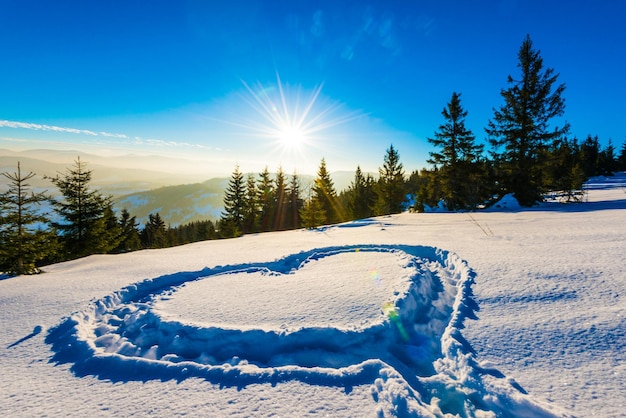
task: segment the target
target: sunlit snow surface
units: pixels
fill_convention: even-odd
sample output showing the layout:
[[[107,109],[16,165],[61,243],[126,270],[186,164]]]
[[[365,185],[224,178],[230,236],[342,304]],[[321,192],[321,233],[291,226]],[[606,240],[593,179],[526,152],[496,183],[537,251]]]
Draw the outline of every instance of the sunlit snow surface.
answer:
[[[313,416],[536,416],[587,415],[618,416],[624,408],[625,280],[621,260],[626,248],[626,180],[622,177],[592,180],[584,204],[547,204],[526,211],[510,205],[498,212],[465,214],[409,214],[358,221],[332,227],[266,234],[114,256],[94,256],[48,267],[45,275],[0,280],[0,325],[3,329],[0,387],[0,412],[3,416],[76,415]]]

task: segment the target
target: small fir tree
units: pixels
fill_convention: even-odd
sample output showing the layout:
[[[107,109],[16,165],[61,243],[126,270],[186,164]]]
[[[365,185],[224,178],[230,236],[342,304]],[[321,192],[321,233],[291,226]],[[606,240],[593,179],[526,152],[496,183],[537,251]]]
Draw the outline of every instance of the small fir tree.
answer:
[[[141,243],[138,225],[138,223],[135,216],[131,216],[127,209],[125,207],[121,212],[118,225],[120,232],[120,241],[114,252],[120,253],[133,251],[141,249]]]
[[[302,226],[308,229],[316,228],[325,224],[326,222],[326,214],[319,200],[311,197],[304,205],[300,212],[301,222],[302,220]]]
[[[370,174],[364,175],[359,165],[357,167],[354,179],[345,194],[346,206],[351,219],[361,219],[373,216],[372,208],[374,204],[376,196],[374,190],[374,179]]]
[[[53,201],[56,213],[62,218],[62,222],[54,222],[53,226],[60,232],[65,258],[76,258],[96,253],[107,253],[119,244],[112,234],[107,233],[107,223],[110,219],[111,212],[106,211],[112,207],[111,197],[102,195],[99,191],[90,189],[90,184],[92,177],[92,171],[86,169],[86,164],[78,157],[72,169],[68,169],[64,175],[59,174],[53,178],[49,178],[54,185],[58,188],[62,195],[61,199]]]
[[[13,173],[5,172],[0,174],[8,180],[8,190],[0,196],[0,271],[16,275],[40,273],[37,263],[45,259],[52,259],[57,249],[57,241],[55,232],[49,229],[49,220],[41,211],[40,205],[50,199],[44,192],[38,193],[31,192],[28,181],[36,175],[32,172],[22,175],[20,163],[18,162],[17,171]]]
[[[405,200],[406,196],[404,184],[404,175],[403,166],[400,162],[400,156],[397,150],[392,145],[387,150],[384,159],[383,167],[379,169],[379,178],[376,187],[376,201],[374,207],[374,214],[378,216],[402,212],[402,205]]]
[[[301,192],[300,181],[295,170],[290,179],[287,192],[286,213],[286,225],[287,229],[295,229],[300,228],[301,224],[300,211],[304,205],[304,201],[301,197]]]
[[[220,227],[221,237],[233,237],[241,235],[244,231],[245,211],[245,186],[243,174],[239,170],[239,166],[237,165],[229,181],[228,187],[225,192],[224,203],[224,211],[221,218]]]
[[[342,219],[342,213],[334,186],[333,182],[327,169],[325,159],[322,158],[312,189],[312,200],[317,201],[324,214],[325,222],[330,224],[340,222]],[[313,208],[318,207],[315,204]]]
[[[149,214],[148,221],[144,227],[140,234],[143,247],[146,248],[165,248],[170,245],[168,231],[164,221],[158,212],[153,214]]]
[[[244,233],[251,233],[258,232],[260,228],[259,201],[259,196],[256,184],[255,176],[252,174],[248,174],[246,184],[246,195],[244,201],[244,224],[243,229]]]
[[[260,229],[265,232],[271,231],[273,224],[273,218],[275,206],[275,190],[273,182],[267,166],[266,166],[260,176],[257,186],[259,209]]]
[[[273,230],[282,230],[286,229],[286,222],[287,224],[286,215],[287,191],[286,179],[282,167],[279,167],[274,182],[274,194],[275,198],[274,205],[275,210],[274,215]]]

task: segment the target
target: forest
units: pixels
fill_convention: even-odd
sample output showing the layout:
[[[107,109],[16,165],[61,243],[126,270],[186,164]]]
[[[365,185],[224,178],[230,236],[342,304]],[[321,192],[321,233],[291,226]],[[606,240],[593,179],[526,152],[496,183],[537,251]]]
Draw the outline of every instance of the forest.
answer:
[[[462,105],[460,92],[453,92],[442,114],[442,122],[428,140],[433,149],[428,160],[429,167],[406,174],[397,149],[391,144],[387,150],[377,174],[365,173],[357,165],[353,181],[346,190],[336,191],[324,158],[321,162],[311,188],[305,188],[297,174],[286,175],[280,167],[272,174],[267,167],[259,174],[245,174],[236,166],[230,178],[224,197],[224,209],[220,219],[194,222],[174,227],[167,226],[157,211],[152,213],[143,226],[126,209],[116,210],[111,198],[90,187],[92,172],[79,157],[71,168],[48,179],[60,192],[60,197],[54,199],[46,192],[34,192],[28,182],[37,174],[23,171],[19,163],[15,172],[0,172],[9,189],[0,195],[0,271],[8,275],[35,274],[45,265],[95,254],[120,253],[150,248],[161,248],[210,239],[229,238],[251,233],[307,228],[411,210],[419,213],[437,205],[451,211],[472,211],[491,206],[506,194],[512,194],[522,206],[532,206],[549,195],[557,195],[562,202],[581,201],[583,184],[587,178],[626,170],[626,141],[617,151],[611,140],[603,149],[597,136],[589,135],[582,141],[571,135],[568,123],[556,124],[565,115],[564,84],[557,84],[558,75],[550,68],[544,68],[542,57],[528,36],[518,51],[518,76],[508,76],[508,86],[501,90],[502,104],[493,109],[493,116],[484,129],[488,150],[464,124],[468,112]],[[51,204],[52,211],[41,210],[45,204]]]

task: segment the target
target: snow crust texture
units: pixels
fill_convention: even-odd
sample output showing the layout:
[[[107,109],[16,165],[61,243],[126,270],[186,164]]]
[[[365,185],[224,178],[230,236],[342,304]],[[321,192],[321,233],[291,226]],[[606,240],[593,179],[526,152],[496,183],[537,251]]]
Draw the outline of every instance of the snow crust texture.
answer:
[[[347,394],[368,392],[377,416],[443,416],[447,414],[463,416],[557,416],[557,412],[531,399],[520,385],[486,363],[480,364],[471,346],[462,334],[466,318],[476,319],[477,306],[471,293],[475,275],[469,265],[454,253],[426,246],[368,244],[325,247],[295,253],[271,262],[233,264],[164,275],[132,284],[94,301],[86,308],[69,316],[47,333],[46,340],[53,348],[53,363],[70,365],[75,375],[119,382],[185,381],[192,378],[201,379],[225,389],[232,388],[242,391],[261,385],[275,386],[296,383],[323,388],[339,388]]]

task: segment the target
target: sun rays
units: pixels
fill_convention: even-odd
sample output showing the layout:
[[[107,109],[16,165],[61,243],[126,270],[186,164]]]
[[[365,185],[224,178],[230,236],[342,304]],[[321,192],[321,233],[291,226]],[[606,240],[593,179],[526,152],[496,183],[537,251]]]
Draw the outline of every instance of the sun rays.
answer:
[[[246,122],[239,124],[252,132],[254,136],[267,140],[273,154],[280,158],[281,164],[293,164],[295,168],[309,159],[310,153],[313,149],[324,150],[332,145],[334,137],[332,128],[345,124],[362,116],[360,112],[346,112],[338,102],[333,102],[321,95],[323,84],[318,85],[312,90],[307,92],[300,86],[284,85],[278,73],[276,84],[267,86],[259,83],[251,85],[242,80],[247,92],[243,98],[252,111]]]

